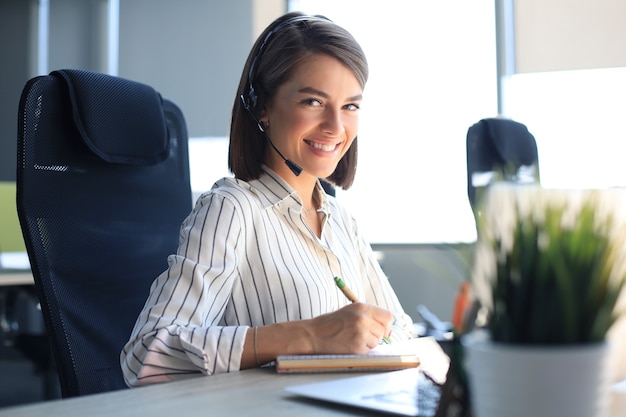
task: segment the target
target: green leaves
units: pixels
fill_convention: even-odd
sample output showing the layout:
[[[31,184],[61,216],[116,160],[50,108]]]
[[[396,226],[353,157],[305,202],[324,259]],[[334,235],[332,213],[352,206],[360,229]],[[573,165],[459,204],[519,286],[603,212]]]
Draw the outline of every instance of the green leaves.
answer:
[[[488,269],[495,275],[488,278],[491,286],[488,326],[494,341],[523,344],[555,344],[588,343],[603,340],[615,319],[613,312],[619,294],[626,281],[626,272],[616,273],[613,265],[624,245],[623,230],[619,239],[613,238],[617,225],[614,216],[598,209],[601,201],[598,196],[599,191],[584,194],[582,199],[569,200],[562,190],[555,198],[551,198],[550,191],[538,189],[500,195],[496,200],[500,203],[497,207],[486,205],[487,218],[479,227],[480,244],[487,244],[495,256],[490,259],[496,266]],[[497,212],[503,208],[512,209],[513,213]],[[512,221],[503,221],[501,216],[512,216]],[[515,199],[515,204],[510,205],[510,198]],[[504,230],[493,230],[504,225]]]

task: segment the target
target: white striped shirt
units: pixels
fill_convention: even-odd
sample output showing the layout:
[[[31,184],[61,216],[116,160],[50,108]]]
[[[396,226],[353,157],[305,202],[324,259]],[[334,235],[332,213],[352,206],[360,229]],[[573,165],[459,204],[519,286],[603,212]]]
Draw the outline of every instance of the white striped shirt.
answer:
[[[334,283],[334,276],[340,276],[361,301],[387,308],[394,313],[395,321],[392,337],[399,340],[412,337],[412,321],[403,310],[387,278],[382,271],[370,247],[360,235],[354,220],[338,203],[336,199],[325,194],[318,183],[317,190],[322,196],[320,210],[324,215],[321,239],[303,221],[301,200],[290,186],[269,168],[265,167],[260,179],[248,182],[227,178],[221,180],[199,198],[192,212],[182,224],[178,253],[168,258],[169,267],[152,284],[149,296],[121,356],[121,364],[127,384],[131,386],[182,378],[200,373],[208,375],[239,370],[246,332],[249,327],[293,320],[309,319],[338,309],[350,303]]]

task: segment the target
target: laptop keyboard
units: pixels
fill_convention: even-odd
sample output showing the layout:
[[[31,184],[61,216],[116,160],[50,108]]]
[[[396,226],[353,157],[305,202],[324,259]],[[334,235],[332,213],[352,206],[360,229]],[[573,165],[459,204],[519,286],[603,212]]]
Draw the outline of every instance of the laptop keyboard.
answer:
[[[417,390],[409,389],[399,389],[367,396],[363,396],[363,400],[374,401],[380,403],[387,403],[400,406],[405,405],[412,405],[416,404],[419,411],[419,417],[430,417],[435,416],[441,394],[441,387],[436,384],[420,371]]]

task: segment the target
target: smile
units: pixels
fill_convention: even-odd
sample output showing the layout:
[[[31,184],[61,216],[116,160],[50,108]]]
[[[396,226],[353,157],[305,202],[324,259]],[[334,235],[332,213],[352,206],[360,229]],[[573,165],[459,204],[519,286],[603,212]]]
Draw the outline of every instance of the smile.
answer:
[[[305,141],[308,145],[315,148],[323,151],[328,152],[335,150],[338,144],[326,145],[310,141]]]

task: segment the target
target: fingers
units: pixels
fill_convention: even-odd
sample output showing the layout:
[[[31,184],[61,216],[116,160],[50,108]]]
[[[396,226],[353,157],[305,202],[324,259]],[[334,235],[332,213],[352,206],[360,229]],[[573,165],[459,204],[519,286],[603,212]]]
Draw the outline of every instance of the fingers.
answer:
[[[380,344],[384,337],[389,337],[393,323],[393,314],[384,309],[363,303],[352,303],[334,312],[325,314],[317,317],[310,322],[310,328],[312,337],[311,341],[314,353],[343,353],[362,354],[367,353],[373,348]]]
[[[394,316],[390,311],[374,306],[369,305],[370,311],[371,316],[374,321],[380,325],[380,327],[376,333],[381,337],[388,337],[391,333],[392,328],[394,320]]]
[[[393,314],[387,310],[367,304],[358,303],[353,305],[352,309],[356,310],[358,318],[354,325],[356,328],[368,333],[366,345],[370,349],[378,345],[385,339],[390,337],[394,320]]]

